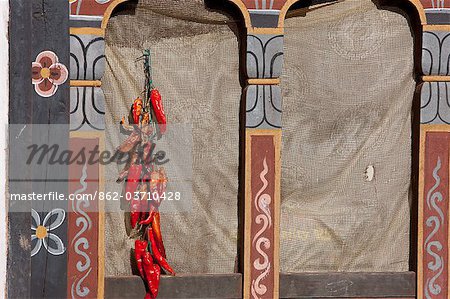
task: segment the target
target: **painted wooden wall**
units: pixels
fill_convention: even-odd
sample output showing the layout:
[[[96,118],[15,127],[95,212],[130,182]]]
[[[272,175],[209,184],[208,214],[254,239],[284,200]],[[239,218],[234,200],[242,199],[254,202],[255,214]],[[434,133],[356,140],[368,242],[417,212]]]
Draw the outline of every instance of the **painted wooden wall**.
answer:
[[[288,8],[298,0],[255,1],[251,0],[230,0],[241,9],[245,18],[247,30],[247,53],[246,70],[248,85],[243,91],[247,101],[246,130],[246,237],[245,241],[247,250],[244,256],[244,290],[245,298],[258,295],[262,298],[277,298],[279,290],[278,251],[280,188],[279,182],[281,127],[281,97],[279,76],[282,71],[283,31],[284,19]],[[418,86],[422,94],[421,135],[421,170],[419,199],[418,298],[448,298],[450,291],[448,262],[450,258],[449,249],[449,225],[448,216],[450,212],[449,192],[450,146],[450,114],[447,85],[450,80],[448,47],[447,43],[450,30],[450,0],[407,0],[417,7],[423,27],[422,83]],[[69,37],[73,40],[71,50],[75,48],[76,41],[102,41],[107,22],[115,6],[127,0],[89,0],[71,8],[70,35],[58,34],[64,27],[59,26],[52,31],[45,31],[50,41],[56,42],[55,36],[66,38],[64,43],[53,45],[64,64],[69,62]],[[0,0],[0,70],[0,96],[4,102],[0,107],[0,121],[5,122],[8,116],[8,50],[7,36],[8,0]],[[92,72],[93,76],[76,77],[71,73],[71,89],[99,89],[102,72]],[[68,3],[63,1],[45,0],[51,8],[46,13],[60,13],[66,17],[56,19],[65,21],[65,27],[69,27],[69,18],[66,14]],[[68,82],[60,88],[58,94],[48,94],[48,90],[37,90],[33,97],[52,97],[56,101],[67,103],[69,88]],[[0,242],[0,296],[4,298],[6,245]],[[259,265],[257,244],[264,247],[268,260],[273,267]],[[0,209],[0,234],[6,234],[5,209]],[[34,44],[33,57],[49,49],[49,45]],[[272,216],[268,220],[271,225],[266,231],[260,227],[261,220],[266,214]],[[45,13],[38,10],[43,7],[34,5],[33,9],[37,16],[33,22],[40,22]],[[0,129],[0,151],[6,148],[5,130]],[[5,177],[5,155],[0,155],[0,176]],[[274,110],[253,109],[272,101]],[[102,42],[98,42],[98,58],[103,55]],[[0,181],[0,192],[5,193],[5,181]],[[40,33],[37,26],[32,32],[36,38]],[[26,0],[12,0],[23,5],[28,5]],[[101,259],[95,251],[92,258],[98,258],[101,265]],[[268,60],[272,68],[264,68]],[[59,120],[54,116],[50,123],[54,123]],[[79,57],[74,49],[72,57]],[[102,297],[100,285],[97,295]],[[72,124],[78,119],[72,115]],[[11,101],[11,105],[20,105],[15,101]],[[78,0],[69,0],[73,4]],[[11,108],[11,113],[17,110]]]

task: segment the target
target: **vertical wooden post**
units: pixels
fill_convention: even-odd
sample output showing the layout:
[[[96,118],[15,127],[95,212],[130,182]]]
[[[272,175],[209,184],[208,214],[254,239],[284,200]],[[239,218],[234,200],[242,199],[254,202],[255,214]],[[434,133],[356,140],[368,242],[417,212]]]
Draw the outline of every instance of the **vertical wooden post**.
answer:
[[[244,90],[246,106],[245,153],[245,204],[244,215],[245,219],[244,238],[244,277],[243,288],[244,298],[279,298],[279,260],[280,210],[280,186],[281,168],[282,98],[279,83],[283,65],[283,22],[287,9],[294,1],[279,0],[269,1],[231,0],[240,8],[244,16],[247,29],[246,54],[246,74],[248,78],[248,85]]]
[[[450,212],[450,179],[449,175],[450,167],[449,159],[450,155],[450,99],[449,95],[450,79],[450,38],[450,26],[449,1],[440,1],[420,0],[423,7],[419,11],[426,15],[422,20],[423,29],[422,62],[423,82],[420,86],[421,99],[420,124],[419,192],[418,207],[418,229],[417,298],[449,298],[450,294],[449,271],[450,253],[449,249],[450,241],[450,224],[449,220]]]
[[[446,1],[437,1],[421,0],[426,14],[426,23],[423,28],[422,64],[423,82],[420,87],[421,93],[420,155],[419,192],[418,209],[419,213],[418,222],[418,293],[417,298],[449,298],[450,294],[449,271],[450,253],[449,249],[450,241],[450,202],[449,197],[450,179],[449,175],[450,167],[449,161],[450,153],[450,85],[450,26],[450,14],[446,9],[450,8],[450,3]]]
[[[69,82],[68,78],[69,52],[69,32],[68,2],[62,3],[58,0],[32,0],[32,30],[30,35],[32,47],[32,65],[29,65],[31,78],[21,84],[32,83],[34,88],[32,95],[33,102],[32,115],[32,144],[38,144],[44,141],[50,145],[57,144],[62,148],[67,148],[69,133],[68,127],[69,121]],[[42,200],[44,201],[31,201],[31,287],[30,298],[43,298],[48,297],[63,298],[67,296],[65,285],[67,270],[67,220],[66,216],[67,206],[67,201]],[[67,195],[67,165],[45,163],[41,165],[38,163],[31,166],[30,171],[32,175],[32,192],[37,194],[44,195],[55,192]]]
[[[70,116],[71,138],[71,148],[75,150],[81,146],[90,151],[96,149],[102,151],[104,147],[104,131],[105,127],[104,114],[105,101],[103,92],[101,88],[101,80],[104,74],[106,62],[104,38],[106,27],[115,7],[129,0],[96,1],[92,0],[75,0],[70,3],[70,16],[71,90],[70,97],[72,110]],[[82,204],[74,205],[69,209],[69,242],[68,251],[69,255],[67,291],[70,298],[104,298],[104,238],[105,234],[104,221],[103,201],[87,201],[86,205]],[[71,181],[69,187],[71,193],[97,194],[104,191],[104,177],[101,164],[71,165],[70,169]],[[87,227],[78,225],[78,223],[87,223]]]
[[[249,32],[247,39],[247,74],[249,78],[249,85],[245,88],[246,110],[246,117],[245,184],[245,190],[244,277],[244,298],[279,298],[279,231],[280,221],[281,129],[281,92],[278,79],[281,73],[283,58],[283,36],[279,30],[262,34]]]

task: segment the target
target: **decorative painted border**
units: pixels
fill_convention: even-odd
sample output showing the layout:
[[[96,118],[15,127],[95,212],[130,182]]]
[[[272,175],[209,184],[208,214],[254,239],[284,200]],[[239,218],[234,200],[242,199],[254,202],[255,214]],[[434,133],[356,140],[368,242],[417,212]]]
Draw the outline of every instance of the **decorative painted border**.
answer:
[[[100,148],[104,148],[105,110],[105,101],[103,92],[101,88],[101,80],[104,74],[106,61],[104,36],[106,27],[114,9],[120,4],[129,0],[70,0],[71,4],[70,11],[70,55],[71,59],[70,88],[70,121],[71,139],[90,144],[93,140],[97,140]],[[87,212],[84,206],[79,206],[78,214],[71,213],[69,220],[69,239],[75,244],[82,241],[84,246],[89,246],[92,250],[85,251],[83,256],[88,257],[91,264],[76,264],[78,255],[75,247],[69,247],[69,280],[67,286],[68,294],[72,294],[72,298],[80,298],[84,296],[100,298],[104,298],[104,264],[105,260],[104,235],[104,209],[99,205],[100,212]],[[99,165],[87,165],[86,174],[89,183],[85,186],[100,191],[104,191],[103,174],[103,167]],[[77,226],[77,221],[89,220],[87,230],[82,226]],[[81,286],[78,288],[71,287],[77,285]]]
[[[449,183],[450,133],[450,129],[448,125],[422,125],[421,132],[420,157],[420,164],[421,176],[419,182],[419,205],[418,254],[419,258],[418,277],[418,298],[448,298],[450,293],[449,278],[449,269],[450,254],[449,250],[450,240],[449,234],[450,230],[448,217],[450,216]]]
[[[280,219],[280,183],[281,167],[280,162],[281,130],[246,129],[246,157],[245,168],[246,182],[245,203],[244,266],[244,298],[279,298],[279,231],[273,228],[279,227]]]
[[[97,212],[102,210],[103,202],[85,200],[81,201],[73,202],[69,209],[68,253],[69,255],[67,292],[70,298],[103,298],[103,289],[104,273],[103,269],[104,233],[104,212]],[[69,190],[72,194],[89,194],[93,195],[99,190],[103,190],[102,168],[100,164],[90,165],[86,164],[84,165],[71,165],[69,172],[70,183]],[[81,147],[90,150],[94,150],[97,146],[100,152],[104,147],[104,135],[94,132],[89,134],[77,132],[72,132],[70,142],[71,149],[77,150]]]

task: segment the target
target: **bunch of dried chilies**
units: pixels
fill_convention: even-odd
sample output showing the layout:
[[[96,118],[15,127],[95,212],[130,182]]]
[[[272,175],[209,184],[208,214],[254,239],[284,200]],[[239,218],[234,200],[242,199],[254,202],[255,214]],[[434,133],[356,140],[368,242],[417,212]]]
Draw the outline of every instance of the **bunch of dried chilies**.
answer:
[[[164,168],[155,165],[151,156],[153,144],[166,132],[166,118],[163,108],[161,96],[158,90],[153,86],[149,50],[144,50],[144,55],[137,60],[144,60],[145,84],[145,89],[143,93],[143,98],[137,97],[131,106],[127,124],[124,116],[121,122],[121,132],[128,135],[125,141],[117,148],[123,155],[128,154],[129,161],[119,175],[118,182],[125,181],[123,193],[129,204],[129,220],[132,230],[131,237],[135,238],[135,258],[139,274],[145,283],[147,292],[145,299],[156,298],[158,293],[160,278],[161,273],[176,275],[166,259],[166,254],[161,233],[159,207],[166,191],[167,177]]]

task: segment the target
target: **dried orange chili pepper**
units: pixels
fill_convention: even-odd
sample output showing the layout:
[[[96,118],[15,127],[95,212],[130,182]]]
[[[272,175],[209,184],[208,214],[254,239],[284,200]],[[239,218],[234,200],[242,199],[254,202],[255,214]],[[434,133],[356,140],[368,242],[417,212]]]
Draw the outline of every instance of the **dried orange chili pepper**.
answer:
[[[161,271],[160,266],[154,263],[151,255],[148,251],[144,253],[143,261],[143,265],[145,277],[144,277],[147,285],[148,291],[145,298],[154,299],[157,297],[159,288],[160,277]]]
[[[130,168],[128,174],[125,191],[126,198],[130,200],[130,211],[131,225],[134,229],[141,216],[140,209],[140,198],[135,198],[135,193],[137,189],[139,183],[142,170],[142,165],[133,164]]]
[[[153,110],[155,114],[158,125],[159,123],[160,132],[163,134],[166,130],[166,126],[167,122],[162,102],[162,98],[158,90],[156,89],[152,89],[151,93],[150,98],[152,104]]]
[[[163,241],[162,236],[160,225],[160,214],[161,213],[157,212],[154,217],[152,224],[153,234],[155,239],[156,245],[157,246],[159,251],[164,258],[166,258],[166,254],[164,245]]]
[[[153,230],[150,226],[148,229],[148,237],[151,247],[153,255],[154,258],[159,265],[168,273],[172,275],[175,275],[175,273],[171,266],[170,266],[166,260],[161,254],[156,244],[155,238],[154,237]]]
[[[137,267],[139,271],[141,277],[144,278],[145,276],[143,266],[143,258],[146,251],[147,250],[148,242],[143,240],[136,240],[135,243],[135,252],[134,250],[135,258],[137,263]]]

